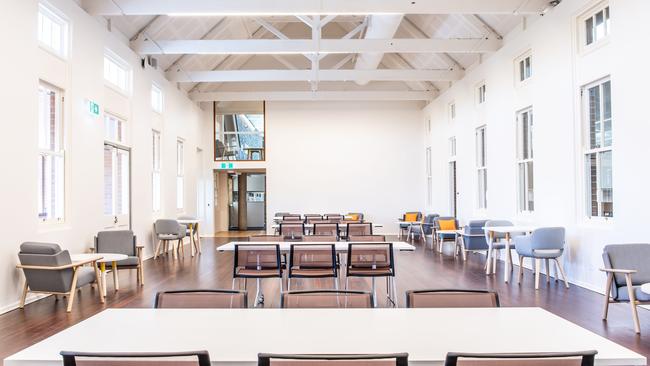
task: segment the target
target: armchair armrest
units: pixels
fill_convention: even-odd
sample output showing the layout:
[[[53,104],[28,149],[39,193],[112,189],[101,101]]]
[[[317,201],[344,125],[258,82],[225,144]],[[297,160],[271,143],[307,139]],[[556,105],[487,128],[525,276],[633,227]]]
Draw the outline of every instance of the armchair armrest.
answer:
[[[69,264],[58,266],[48,266],[28,265],[24,265],[20,264],[16,265],[16,268],[23,269],[27,269],[50,270],[60,270],[72,268],[80,267],[87,264],[94,263],[98,260],[102,259],[104,257],[98,256],[97,257],[81,261],[74,262]]]
[[[89,249],[89,253],[93,254],[97,252],[96,251],[95,247],[90,247]]]
[[[618,269],[602,268],[599,269],[599,270],[604,272],[611,273],[632,274],[637,272],[637,270]]]
[[[145,246],[140,245],[136,245],[136,256],[140,258],[142,258],[144,247]]]

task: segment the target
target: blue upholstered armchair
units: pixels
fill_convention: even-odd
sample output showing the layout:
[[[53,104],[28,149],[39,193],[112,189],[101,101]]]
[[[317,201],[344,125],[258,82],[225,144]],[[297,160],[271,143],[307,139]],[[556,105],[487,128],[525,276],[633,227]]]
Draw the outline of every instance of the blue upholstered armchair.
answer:
[[[650,283],[650,244],[622,244],[620,245],[608,245],[604,247],[603,254],[604,268],[600,269],[607,274],[607,282],[605,296],[605,303],[603,319],[607,320],[608,308],[610,302],[630,302],[632,313],[636,333],[640,333],[640,329],[639,320],[636,307],[637,302],[650,302],[650,294],[641,290],[641,285]]]
[[[462,240],[462,248],[463,259],[466,259],[466,252],[469,251],[477,252],[480,251],[488,251],[489,247],[485,237],[484,231],[483,227],[484,227],[487,220],[472,220],[464,227],[463,232],[461,236]]]
[[[565,229],[562,227],[547,227],[534,230],[531,235],[519,236],[514,238],[516,250],[519,257],[519,273],[518,280],[519,284],[523,275],[523,262],[526,257],[531,258],[535,260],[535,288],[539,289],[539,282],[541,262],[544,259],[546,266],[546,273],[547,283],[550,283],[550,260],[553,260],[563,279],[567,288],[569,287],[564,271],[558,259],[563,253],[565,242]]]

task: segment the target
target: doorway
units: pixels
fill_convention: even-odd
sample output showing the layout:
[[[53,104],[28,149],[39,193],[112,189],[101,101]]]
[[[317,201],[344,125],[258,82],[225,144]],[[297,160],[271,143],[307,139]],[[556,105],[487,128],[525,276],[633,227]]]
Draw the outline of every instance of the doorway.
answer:
[[[229,207],[229,230],[264,230],[266,219],[266,175],[263,173],[230,173],[228,177]]]

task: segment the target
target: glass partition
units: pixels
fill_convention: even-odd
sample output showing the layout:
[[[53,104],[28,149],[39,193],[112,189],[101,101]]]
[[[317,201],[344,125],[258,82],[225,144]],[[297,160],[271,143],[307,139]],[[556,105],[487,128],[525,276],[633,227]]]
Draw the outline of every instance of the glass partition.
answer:
[[[264,113],[225,113],[215,115],[215,160],[219,161],[228,160],[238,161],[265,160],[265,118]]]

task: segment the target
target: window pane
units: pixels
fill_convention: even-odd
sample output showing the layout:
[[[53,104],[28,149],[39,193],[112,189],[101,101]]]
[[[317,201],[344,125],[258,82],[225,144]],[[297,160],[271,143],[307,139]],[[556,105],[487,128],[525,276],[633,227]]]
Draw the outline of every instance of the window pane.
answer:
[[[596,34],[595,38],[596,40],[601,39],[605,36],[605,28],[604,15],[604,11],[600,11],[596,13],[595,18],[595,34]]]
[[[520,78],[520,82],[521,81],[525,80],[526,76],[525,71],[525,67],[524,62],[522,59],[519,63]]]
[[[534,195],[533,197],[534,188],[533,181],[534,183],[533,172],[533,161],[530,161],[526,163],[527,165],[527,172],[526,198],[528,207],[528,211],[534,211]]]
[[[612,173],[612,152],[608,151],[599,153],[600,163],[600,172],[599,176],[600,182],[600,194],[601,210],[600,214],[605,217],[613,217],[613,196]]]
[[[589,88],[588,92],[589,104],[589,128],[590,148],[599,148],[601,145],[601,125],[600,96],[600,86],[596,86]]]
[[[518,202],[519,204],[519,211],[526,211],[526,200],[526,168],[525,163],[518,163],[518,174],[519,194],[519,198]]]
[[[608,81],[602,84],[603,94],[603,119],[604,117],[603,126],[603,139],[604,137],[603,146],[611,146],[612,142],[611,107],[611,83],[612,82]]]
[[[113,159],[113,152],[114,148],[105,144],[104,149],[104,215],[113,215],[114,212],[113,207],[114,188],[113,183],[113,168],[114,164]]]
[[[585,28],[586,44],[588,45],[594,42],[594,29],[593,18],[591,17],[586,20],[585,24]]]
[[[487,208],[487,169],[479,169],[478,172],[478,208],[481,209]]]
[[[585,166],[586,167],[587,185],[586,189],[587,199],[586,211],[588,217],[598,216],[598,184],[597,159],[595,153],[591,153],[586,155]]]

